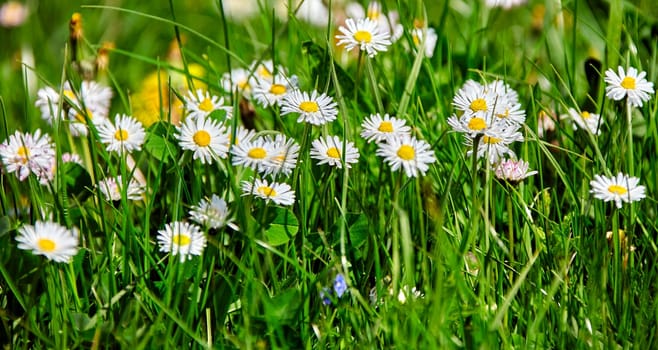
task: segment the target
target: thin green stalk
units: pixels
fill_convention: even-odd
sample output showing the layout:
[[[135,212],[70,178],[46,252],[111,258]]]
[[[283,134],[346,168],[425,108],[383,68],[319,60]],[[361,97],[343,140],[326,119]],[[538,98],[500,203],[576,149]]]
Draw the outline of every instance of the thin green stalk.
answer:
[[[478,214],[480,206],[478,192],[478,186],[479,182],[477,174],[477,164],[478,162],[477,151],[482,135],[477,135],[473,141],[472,163],[471,170],[471,207],[469,224],[470,222],[470,229],[466,231],[466,236],[462,238],[460,245],[460,252],[462,256],[471,249],[472,242],[478,231],[479,227],[479,223]]]

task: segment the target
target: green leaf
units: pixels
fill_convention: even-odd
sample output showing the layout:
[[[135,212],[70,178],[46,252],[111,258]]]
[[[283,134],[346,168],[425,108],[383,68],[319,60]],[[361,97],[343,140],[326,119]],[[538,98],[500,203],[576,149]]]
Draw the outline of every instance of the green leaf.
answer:
[[[267,313],[266,317],[271,320],[279,323],[280,324],[288,324],[291,322],[295,321],[303,299],[300,294],[299,290],[292,288],[281,293],[270,299],[270,301],[266,311]]]
[[[291,210],[282,208],[276,208],[275,215],[273,220],[265,232],[265,236],[268,243],[274,246],[280,245],[288,242],[292,237],[296,235],[299,229],[299,224],[297,219]]]
[[[87,196],[89,193],[87,189],[93,187],[90,175],[82,166],[74,162],[67,162],[62,165],[62,168],[60,174],[62,177],[62,183],[65,187],[67,192],[79,197]]]
[[[1,237],[8,233],[11,229],[10,221],[8,216],[2,216],[4,217],[0,217],[0,237]]]
[[[149,154],[160,161],[166,164],[177,158],[177,148],[175,144],[167,139],[167,137],[171,132],[165,122],[159,122],[150,127],[144,147]]]
[[[367,241],[369,224],[366,215],[360,214],[357,219],[353,224],[349,226],[349,234],[351,245],[355,248],[360,248]]]

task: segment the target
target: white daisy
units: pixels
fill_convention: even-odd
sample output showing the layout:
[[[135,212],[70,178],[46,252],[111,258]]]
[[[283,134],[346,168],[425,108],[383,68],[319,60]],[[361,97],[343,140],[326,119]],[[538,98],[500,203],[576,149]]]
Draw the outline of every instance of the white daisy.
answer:
[[[517,183],[530,176],[534,175],[538,173],[537,171],[528,171],[529,165],[528,163],[521,159],[517,160],[511,159],[506,159],[499,163],[494,169],[496,177],[502,180],[507,181],[511,183]]]
[[[599,175],[595,175],[593,180],[590,183],[591,188],[590,193],[592,193],[595,198],[600,199],[606,202],[614,200],[617,208],[622,208],[622,202],[631,203],[645,198],[645,187],[640,185],[639,184],[639,179],[635,177],[630,177],[627,175],[619,172],[616,177],[610,177]]]
[[[400,137],[404,135],[410,135],[411,129],[410,127],[405,125],[406,121],[402,119],[391,117],[387,114],[382,117],[378,114],[374,114],[366,118],[361,125],[363,129],[360,135],[370,143],[372,141],[379,142],[388,140],[390,138]]]
[[[142,124],[132,117],[124,114],[116,114],[114,124],[108,121],[98,126],[98,131],[101,142],[107,145],[107,151],[120,153],[127,152],[129,153],[136,150],[140,151],[145,138],[145,131]]]
[[[384,158],[384,161],[390,165],[393,171],[403,168],[407,176],[412,177],[417,177],[419,172],[424,175],[429,168],[429,164],[434,163],[436,159],[433,152],[428,143],[422,140],[418,140],[414,137],[407,135],[401,137],[391,138],[385,143],[379,143],[379,147],[376,154]]]
[[[337,108],[337,103],[329,96],[323,93],[321,94],[314,90],[310,94],[299,90],[294,90],[285,96],[281,104],[281,114],[284,115],[292,113],[300,114],[296,122],[306,122],[316,126],[323,125],[336,119],[338,113]]]
[[[525,4],[528,0],[485,0],[485,2],[486,6],[491,8],[494,7],[501,7],[507,10],[511,9],[511,8]]]
[[[259,137],[250,141],[244,141],[231,147],[232,163],[234,166],[241,165],[247,167],[264,174],[270,171],[268,161],[274,154],[274,146],[271,140],[265,137]]]
[[[107,201],[120,201],[124,184],[121,175],[114,178],[110,177],[100,181],[99,181],[97,186]],[[128,182],[126,192],[126,199],[136,201],[143,199],[144,189],[135,179],[130,179]]]
[[[55,148],[48,134],[42,134],[38,128],[33,134],[23,133],[17,131],[4,142],[0,146],[0,155],[4,168],[7,173],[16,173],[20,181],[24,181],[28,177],[30,173],[40,176],[44,173],[51,172],[55,157]]]
[[[177,221],[165,225],[164,229],[158,231],[157,241],[160,248],[159,251],[169,253],[173,255],[179,255],[181,264],[187,260],[191,260],[194,255],[201,256],[206,245],[206,239],[200,228],[196,225]]]
[[[206,198],[202,199],[197,205],[193,206],[189,213],[192,220],[204,226],[216,229],[219,229],[227,225],[237,231],[237,227],[230,218],[230,213],[226,201],[215,194],[213,194],[210,199]]]
[[[295,198],[295,193],[288,184],[273,182],[270,185],[267,180],[261,179],[256,179],[253,181],[243,181],[242,184],[243,196],[252,195],[262,198],[267,202],[271,201],[275,203],[275,204],[287,206],[294,204]]]
[[[554,117],[545,111],[541,110],[538,115],[537,124],[537,135],[542,138],[549,132],[555,131],[556,125]]]
[[[47,121],[50,125],[54,125],[54,120],[61,121],[64,117],[65,106],[60,106],[60,96],[58,92],[51,87],[45,87],[38,90],[35,105],[40,110],[42,118]],[[75,99],[75,97],[71,90],[70,97]],[[68,82],[65,83],[65,88],[68,88]]]
[[[193,119],[189,118],[182,125],[178,127],[176,136],[182,149],[193,151],[193,159],[200,159],[203,164],[210,163],[220,158],[226,158],[228,151],[228,138],[226,129],[222,124],[211,119],[202,117],[202,118]]]
[[[494,89],[489,88],[472,80],[468,80],[456,94],[453,100],[453,104],[457,110],[461,112],[462,116],[473,117],[484,119],[495,114],[503,114],[502,104],[497,103],[499,96]]]
[[[72,135],[84,137],[88,134],[88,121],[91,121],[96,128],[109,121],[104,111],[98,108],[87,108],[83,110],[76,107],[71,107],[68,112],[68,116],[69,128]]]
[[[328,136],[316,140],[312,142],[312,148],[310,152],[310,157],[319,160],[318,165],[326,164],[340,168],[342,168],[343,160],[343,155],[346,167],[351,169],[351,163],[358,163],[359,153],[353,143],[348,141],[344,145],[338,136]]]
[[[224,99],[218,96],[212,95],[209,92],[199,89],[195,92],[189,91],[187,96],[184,97],[185,108],[186,108],[189,118],[205,117],[215,110],[222,110],[226,112],[226,119],[230,119],[232,116],[233,108],[229,106],[224,105]]]
[[[337,44],[339,46],[344,45],[346,50],[350,51],[357,46],[361,51],[365,51],[370,57],[374,57],[379,51],[387,51],[387,47],[391,45],[390,34],[382,31],[376,22],[368,18],[359,19],[356,23],[353,18],[349,18],[345,21],[346,26],[340,26],[339,31],[343,34],[335,36],[339,40]]]
[[[253,89],[252,97],[262,106],[266,108],[270,106],[278,105],[281,106],[283,100],[290,91],[296,89],[297,85],[296,78],[289,78],[279,74],[271,80],[267,80],[261,79],[257,85]]]
[[[643,103],[649,100],[654,92],[653,83],[645,80],[646,72],[643,71],[638,74],[638,70],[633,67],[629,67],[626,73],[623,67],[618,66],[618,76],[611,67],[605,72],[606,92],[606,96],[614,100],[621,100],[627,96],[631,106],[641,107]]]
[[[255,84],[255,80],[250,76],[250,72],[243,68],[237,68],[226,74],[225,72],[223,76],[222,75],[221,83],[223,90],[229,93],[233,93],[237,91],[241,92],[244,97],[248,98],[250,97],[252,88]]]
[[[429,27],[425,29],[421,28],[415,28],[411,30],[411,34],[414,45],[418,48],[422,43],[425,57],[430,58],[433,56],[437,41],[438,37],[434,28]]]
[[[299,144],[292,138],[288,138],[283,134],[277,134],[273,140],[269,143],[272,149],[269,156],[267,157],[265,175],[269,174],[276,175],[282,173],[288,176],[292,173],[296,166],[300,148]]]
[[[227,132],[228,141],[226,145],[230,149],[229,144],[233,145],[237,145],[241,142],[246,142],[250,141],[255,137],[256,133],[254,130],[247,129],[239,124],[235,129],[235,135],[233,135],[233,131],[230,126]]]
[[[570,119],[574,122],[573,126],[574,130],[581,129],[585,130],[593,134],[598,136],[601,132],[601,128],[603,121],[598,113],[596,114],[585,111],[579,112],[573,108],[569,108],[568,113]]]
[[[76,228],[69,229],[54,222],[48,222],[36,221],[34,225],[25,225],[18,229],[19,235],[15,238],[18,243],[17,248],[25,250],[31,250],[33,254],[45,256],[49,260],[62,263],[67,263],[77,254],[78,248],[78,233]]]
[[[477,155],[478,158],[482,158],[486,156],[490,164],[496,163],[506,156],[515,157],[515,154],[509,146],[514,142],[524,140],[523,135],[519,132],[517,128],[500,128],[495,130],[487,130],[480,139],[478,144]],[[474,140],[472,138],[466,137],[465,144],[471,148],[467,153],[468,157],[472,154],[472,150]]]
[[[468,113],[461,116],[453,115],[448,118],[447,122],[455,131],[463,133],[468,137],[473,138],[480,134],[485,134],[493,130],[501,129],[505,127],[504,123],[501,119],[496,117],[492,114],[484,114],[480,115],[472,113]]]

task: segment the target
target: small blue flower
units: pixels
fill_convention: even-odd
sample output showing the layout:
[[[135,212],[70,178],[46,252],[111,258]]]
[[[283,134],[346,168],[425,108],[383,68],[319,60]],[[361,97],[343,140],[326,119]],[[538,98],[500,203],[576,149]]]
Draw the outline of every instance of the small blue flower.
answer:
[[[347,287],[345,279],[343,275],[342,274],[338,274],[335,278],[333,285],[334,290],[338,298],[342,297],[343,294],[347,291]]]
[[[328,287],[324,287],[320,292],[320,298],[321,298],[324,305],[329,305],[332,303],[330,298],[331,292],[331,291]]]

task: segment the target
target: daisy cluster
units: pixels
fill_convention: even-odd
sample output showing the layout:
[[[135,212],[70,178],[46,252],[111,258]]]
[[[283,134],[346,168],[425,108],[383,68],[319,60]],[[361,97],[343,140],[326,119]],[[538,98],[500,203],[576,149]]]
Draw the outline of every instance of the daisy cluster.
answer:
[[[512,182],[517,182],[535,173],[536,172],[528,172],[528,164],[521,160],[516,160],[516,155],[510,146],[515,142],[525,140],[520,130],[526,118],[525,112],[519,101],[517,92],[501,80],[496,80],[490,83],[482,84],[472,80],[468,80],[454,97],[453,102],[456,112],[448,119],[448,123],[455,132],[463,133],[464,142],[470,149],[466,155],[472,155],[474,151],[478,158],[484,158],[494,166],[495,172],[498,177]]]

